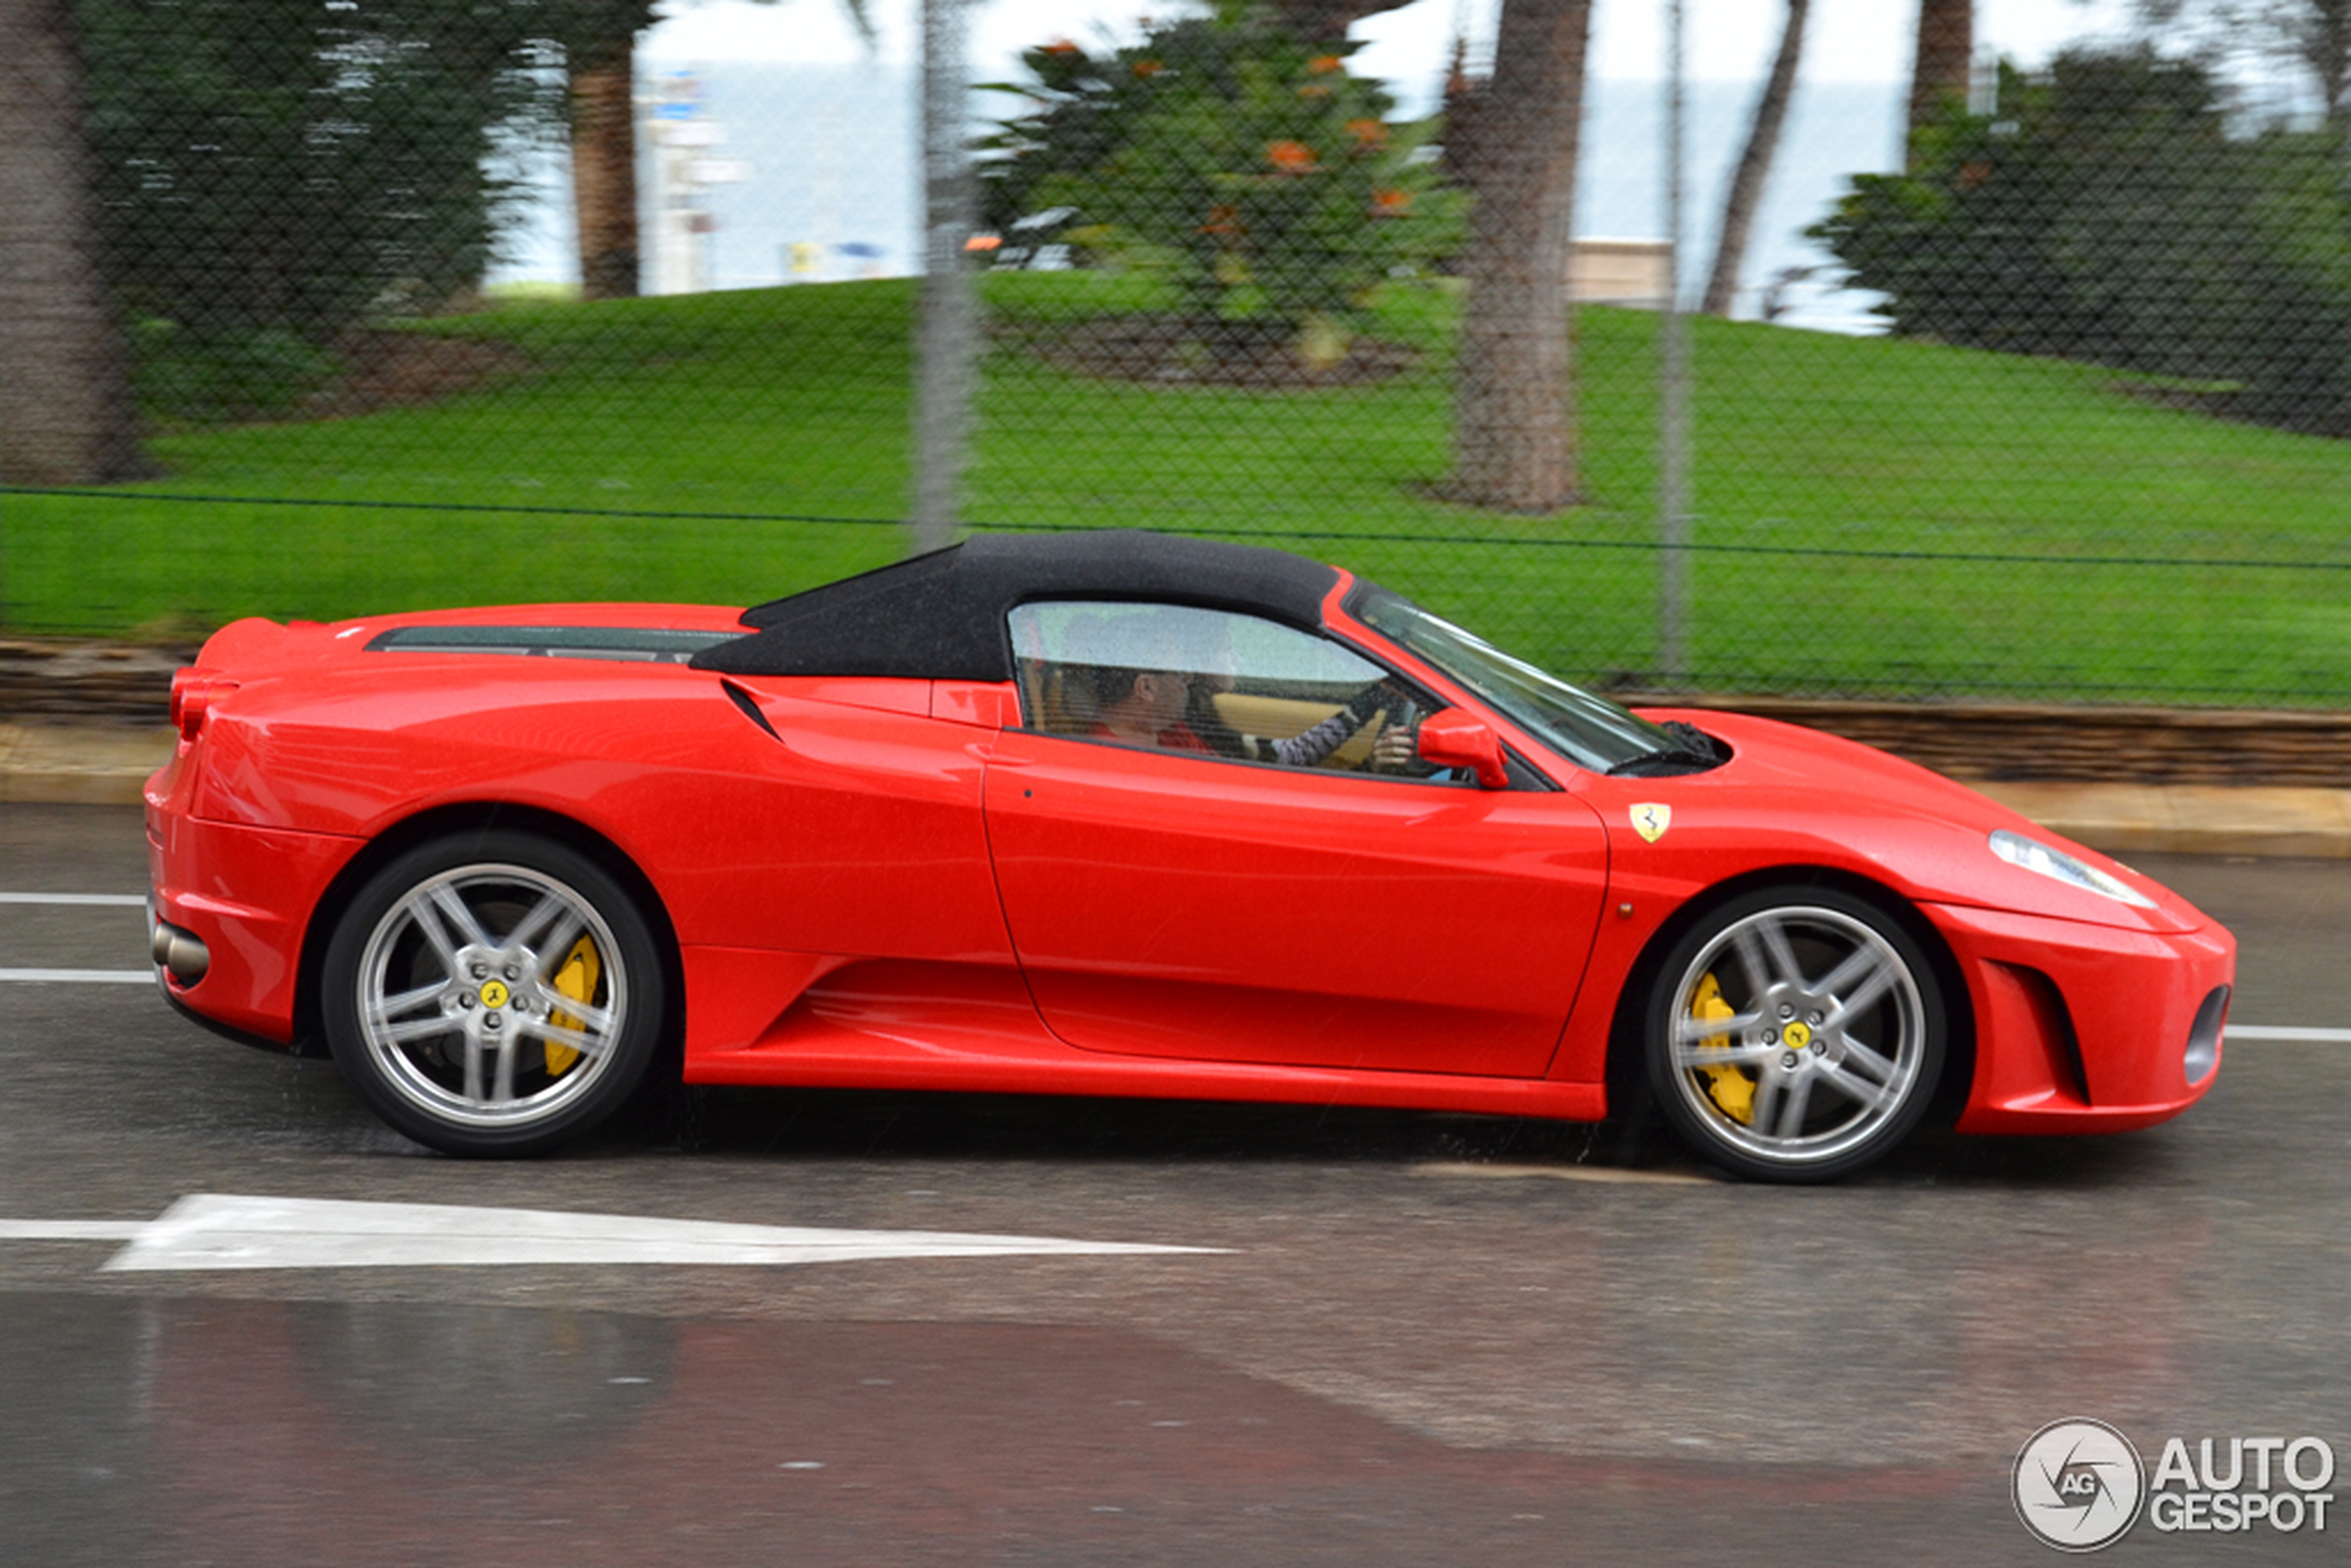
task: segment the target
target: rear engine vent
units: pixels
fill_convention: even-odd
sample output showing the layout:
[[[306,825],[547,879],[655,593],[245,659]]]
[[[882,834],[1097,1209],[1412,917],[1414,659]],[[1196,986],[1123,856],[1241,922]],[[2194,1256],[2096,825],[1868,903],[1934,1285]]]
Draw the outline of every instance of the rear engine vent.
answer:
[[[416,626],[392,628],[377,635],[366,646],[369,652],[437,653],[574,657],[638,662],[686,663],[702,651],[744,635],[737,632],[608,627]]]

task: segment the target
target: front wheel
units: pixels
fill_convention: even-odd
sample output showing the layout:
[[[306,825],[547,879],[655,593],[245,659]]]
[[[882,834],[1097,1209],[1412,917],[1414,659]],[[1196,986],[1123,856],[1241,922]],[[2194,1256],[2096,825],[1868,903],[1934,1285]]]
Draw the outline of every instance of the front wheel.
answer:
[[[1829,888],[1760,890],[1733,900],[1683,938],[1666,958],[1647,1011],[1645,1042],[1649,1082],[1663,1114],[1678,1136],[1699,1156],[1746,1177],[1784,1182],[1822,1181],[1848,1174],[1880,1159],[1913,1129],[1934,1094],[1945,1057],[1948,1020],[1933,967],[1915,940],[1877,905]]]
[[[540,1154],[591,1129],[629,1097],[653,1056],[664,1006],[662,970],[647,923],[626,890],[594,861],[565,845],[529,833],[492,831],[440,840],[402,854],[368,880],[342,917],[330,941],[323,970],[324,1025],[333,1057],[358,1096],[396,1129],[438,1151],[469,1157]]]

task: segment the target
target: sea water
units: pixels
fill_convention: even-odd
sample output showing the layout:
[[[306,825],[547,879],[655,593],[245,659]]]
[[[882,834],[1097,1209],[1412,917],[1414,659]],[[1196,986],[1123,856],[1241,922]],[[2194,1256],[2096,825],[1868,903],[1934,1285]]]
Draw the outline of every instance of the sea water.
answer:
[[[712,153],[740,179],[703,187],[704,269],[714,288],[740,288],[919,272],[923,255],[916,81],[912,71],[877,65],[801,65],[750,61],[697,67],[696,113],[717,127]],[[1848,331],[1876,330],[1869,295],[1841,287],[1835,261],[1803,231],[1830,213],[1855,174],[1889,170],[1898,163],[1902,90],[1896,84],[1799,81],[1753,230],[1735,315],[1763,316],[1768,293],[1785,323]],[[1596,81],[1588,84],[1578,181],[1576,231],[1581,237],[1650,240],[1667,237],[1665,91],[1655,81]],[[1692,82],[1685,89],[1684,291],[1694,298],[1710,263],[1723,193],[1748,127],[1758,89],[1751,82]],[[493,280],[577,281],[567,186],[558,165],[533,171],[541,194],[511,230]],[[981,92],[973,96],[978,120],[1017,112],[1018,98]],[[646,93],[660,92],[657,73],[646,72]],[[651,201],[650,159],[640,182]]]

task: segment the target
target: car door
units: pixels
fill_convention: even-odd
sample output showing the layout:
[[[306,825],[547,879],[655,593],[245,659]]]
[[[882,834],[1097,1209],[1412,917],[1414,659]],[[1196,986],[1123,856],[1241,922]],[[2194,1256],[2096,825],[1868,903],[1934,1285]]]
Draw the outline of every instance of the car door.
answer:
[[[1541,789],[1485,790],[1453,780],[1369,771],[1372,729],[1412,696],[1386,670],[1328,639],[1247,616],[1163,606],[1054,604],[1016,609],[1013,632],[1023,677],[1024,728],[1001,735],[986,765],[983,806],[995,873],[1015,952],[1046,1023],[1067,1043],[1091,1051],[1242,1063],[1531,1076],[1545,1071],[1579,984],[1605,889],[1606,839],[1596,815],[1571,793]],[[1156,745],[1117,738],[1100,676],[1124,660],[1181,673],[1201,698],[1187,723],[1161,728]],[[1376,690],[1383,704],[1338,747],[1304,760],[1251,761],[1279,740],[1312,737],[1330,714]],[[1295,735],[1236,734],[1234,717]]]

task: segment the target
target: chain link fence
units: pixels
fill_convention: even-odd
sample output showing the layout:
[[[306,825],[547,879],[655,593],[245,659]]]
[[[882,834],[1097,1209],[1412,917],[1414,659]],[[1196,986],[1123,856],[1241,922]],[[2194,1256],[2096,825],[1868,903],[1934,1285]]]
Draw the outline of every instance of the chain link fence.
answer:
[[[585,0],[168,7],[84,0],[70,11],[85,205],[8,236],[5,331],[62,330],[51,296],[96,280],[139,410],[137,472],[60,472],[20,438],[0,452],[0,614],[9,633],[185,640],[240,614],[326,618],[424,605],[603,599],[752,603],[887,561],[964,530],[1138,527],[1269,543],[1346,565],[1567,674],[1618,691],[2346,707],[2351,678],[2351,173],[2333,85],[2287,53],[2217,55],[2189,30],[2090,45],[2028,70],[1991,68],[1904,142],[1900,88],[1797,80],[1724,314],[1698,313],[1763,81],[1665,86],[1590,76],[1575,5],[1501,9],[1500,36],[1383,81],[1314,8],[1181,7],[1147,22],[1113,11],[1008,60],[970,62],[965,11],[931,0],[926,68],[724,58],[690,68]],[[73,113],[23,118],[37,51],[10,67],[9,174],[72,140]],[[615,159],[574,124],[591,71],[618,72],[630,130]],[[65,405],[57,355],[11,353],[11,418]],[[600,18],[636,49],[597,54],[579,31]],[[1686,201],[1670,211],[1667,149],[1680,141]]]

